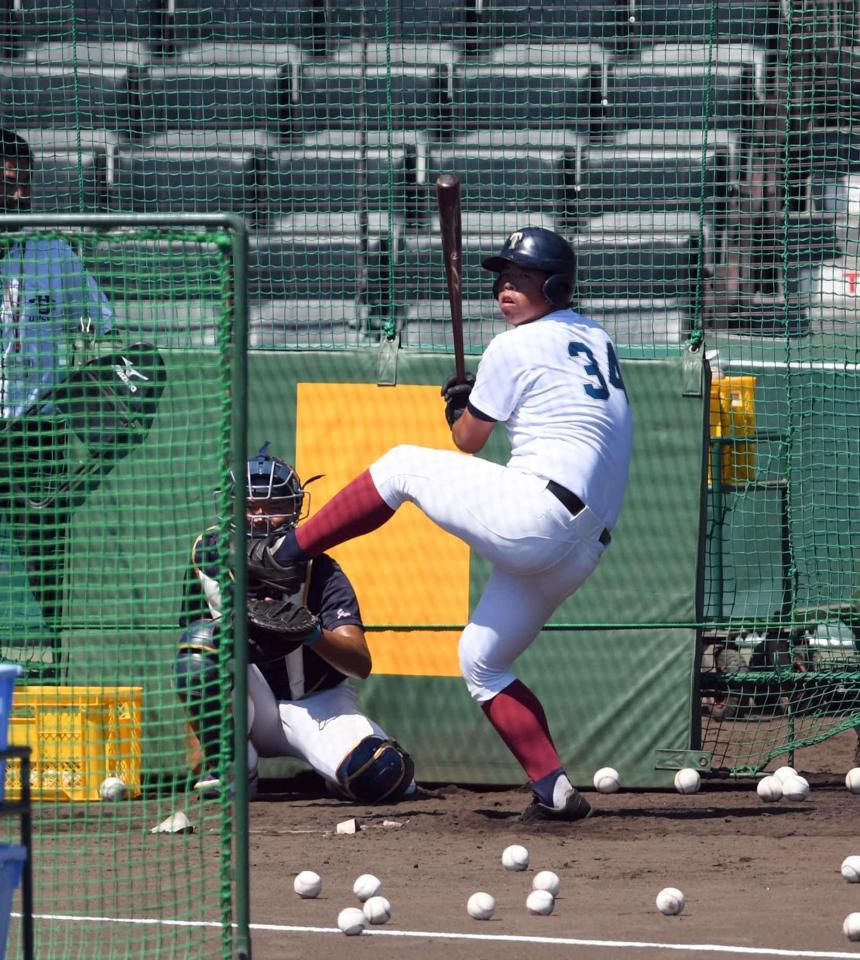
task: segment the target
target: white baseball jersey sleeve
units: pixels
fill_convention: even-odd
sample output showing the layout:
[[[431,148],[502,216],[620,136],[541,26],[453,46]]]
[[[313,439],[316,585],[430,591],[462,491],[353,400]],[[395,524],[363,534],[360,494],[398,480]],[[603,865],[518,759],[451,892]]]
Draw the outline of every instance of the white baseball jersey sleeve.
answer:
[[[631,459],[633,430],[631,411],[614,344],[600,324],[571,310],[561,310],[498,334],[489,345],[480,362],[469,405],[488,417],[504,423],[512,449],[508,467],[560,484],[579,496],[610,530],[615,525],[622,503]]]

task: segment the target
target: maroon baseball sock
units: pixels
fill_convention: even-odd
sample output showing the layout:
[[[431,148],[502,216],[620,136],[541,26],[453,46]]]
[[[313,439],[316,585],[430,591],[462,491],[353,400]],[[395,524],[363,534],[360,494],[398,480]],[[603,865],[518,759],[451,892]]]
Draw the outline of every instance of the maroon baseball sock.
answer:
[[[310,519],[295,529],[296,544],[307,556],[316,557],[335,545],[372,531],[386,522],[395,513],[381,497],[367,469],[344,487]]]
[[[521,765],[532,782],[537,781],[549,774],[562,768],[562,763],[550,736],[547,720],[540,701],[521,681],[516,680],[492,699],[482,704],[482,709],[505,743]]]

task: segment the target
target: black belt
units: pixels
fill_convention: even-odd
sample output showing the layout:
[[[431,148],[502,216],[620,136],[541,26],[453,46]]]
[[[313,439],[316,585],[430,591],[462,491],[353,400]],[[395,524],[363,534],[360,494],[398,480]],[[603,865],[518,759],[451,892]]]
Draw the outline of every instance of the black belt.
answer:
[[[583,501],[575,494],[566,488],[554,481],[550,480],[547,484],[546,488],[550,492],[567,508],[573,517],[577,516],[585,507]],[[604,528],[599,537],[600,543],[607,547],[611,541],[611,535],[609,530]]]

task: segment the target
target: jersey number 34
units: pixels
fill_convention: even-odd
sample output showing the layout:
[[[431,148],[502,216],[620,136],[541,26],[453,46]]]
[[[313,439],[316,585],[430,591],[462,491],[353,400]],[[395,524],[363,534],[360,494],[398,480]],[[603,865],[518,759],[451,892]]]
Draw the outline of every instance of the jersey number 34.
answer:
[[[609,392],[607,381],[593,352],[587,345],[581,342],[571,341],[568,345],[568,352],[571,358],[583,356],[588,360],[583,369],[594,382],[585,384],[584,389],[587,395],[598,400],[608,400]],[[607,374],[609,385],[623,391],[629,403],[619,364],[614,348],[611,343],[607,345]]]

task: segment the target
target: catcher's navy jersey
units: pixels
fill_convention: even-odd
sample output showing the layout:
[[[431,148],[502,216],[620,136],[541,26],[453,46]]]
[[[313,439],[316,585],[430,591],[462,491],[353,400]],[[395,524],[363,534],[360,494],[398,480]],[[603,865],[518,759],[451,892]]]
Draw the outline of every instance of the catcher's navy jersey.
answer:
[[[72,247],[58,239],[35,238],[14,244],[0,259],[0,282],[2,286],[2,307],[0,311],[0,336],[2,340],[2,355],[0,359],[0,409],[5,419],[18,416],[56,387],[65,377],[71,364],[75,339],[84,336],[104,335],[112,330],[114,322],[113,309]]]
[[[324,554],[312,561],[305,596],[293,597],[319,617],[323,629],[331,630],[344,625],[362,625],[358,601],[352,585],[336,561]],[[347,677],[308,647],[303,646],[277,661],[257,665],[277,699],[296,700],[341,683]],[[217,530],[211,529],[196,539],[192,552],[192,563],[186,575],[182,614],[179,623],[184,626],[196,619],[221,619],[221,597],[217,577],[219,570],[217,548]],[[267,586],[264,593],[252,581],[248,588],[249,598],[272,595],[272,588]]]

